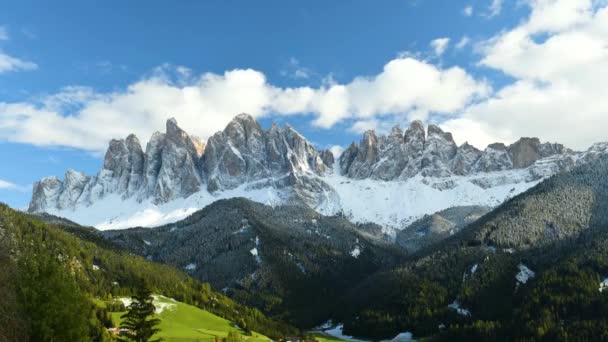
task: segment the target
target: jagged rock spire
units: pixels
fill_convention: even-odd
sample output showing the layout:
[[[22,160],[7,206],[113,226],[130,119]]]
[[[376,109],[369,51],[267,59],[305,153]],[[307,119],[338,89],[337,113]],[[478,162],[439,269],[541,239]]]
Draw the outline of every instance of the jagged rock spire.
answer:
[[[372,178],[384,180],[406,179],[420,173],[424,176],[433,177],[443,177],[453,175],[465,175],[477,172],[488,172],[528,167],[541,158],[569,152],[560,144],[541,144],[537,138],[523,138],[509,147],[502,144],[492,144],[482,152],[467,143],[458,147],[455,142],[451,133],[445,132],[437,125],[429,125],[425,133],[422,121],[416,120],[411,122],[400,142],[399,136],[401,131],[398,126],[394,127],[388,136],[376,136],[374,131],[366,132],[359,145],[352,144],[345,151],[340,158],[341,173],[352,178]]]

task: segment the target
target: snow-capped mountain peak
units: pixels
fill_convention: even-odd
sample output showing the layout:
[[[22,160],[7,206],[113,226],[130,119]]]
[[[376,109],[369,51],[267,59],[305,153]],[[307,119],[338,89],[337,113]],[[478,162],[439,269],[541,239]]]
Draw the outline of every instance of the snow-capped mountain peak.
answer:
[[[221,198],[244,197],[268,204],[299,203],[307,205],[324,214],[342,213],[356,222],[372,221],[383,225],[389,230],[402,228],[422,216],[454,206],[469,205],[494,206],[536,184],[547,177],[608,153],[608,143],[594,145],[587,152],[574,152],[558,144],[541,143],[538,138],[523,138],[508,146],[501,143],[491,144],[483,152],[467,143],[457,147],[451,134],[434,125],[429,125],[426,131],[421,121],[412,121],[405,131],[396,125],[387,136],[378,135],[372,130],[366,132],[358,144],[352,143],[339,157],[326,150],[318,150],[291,126],[280,127],[275,124],[265,131],[250,114],[238,114],[223,130],[213,135],[205,142],[189,135],[172,119],[167,120],[165,133],[154,132],[144,151],[135,135],[110,141],[101,170],[94,176],[88,176],[68,169],[62,182],[56,177],[47,177],[35,183],[29,212],[46,211],[82,223],[104,228],[120,228],[137,225],[152,226],[177,220]]]

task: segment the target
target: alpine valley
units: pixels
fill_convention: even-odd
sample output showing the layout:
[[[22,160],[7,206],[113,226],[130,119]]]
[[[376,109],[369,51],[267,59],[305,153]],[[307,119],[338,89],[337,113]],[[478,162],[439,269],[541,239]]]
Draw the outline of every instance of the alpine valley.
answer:
[[[2,207],[0,241],[19,252],[0,261],[36,268],[26,261],[45,247],[63,256],[50,262],[75,274],[74,288],[86,289],[83,296],[112,303],[111,297],[133,293],[134,279],[150,271],[153,290],[235,323],[235,329],[247,327],[274,339],[299,334],[303,340],[325,339],[406,341],[421,337],[433,340],[571,340],[608,339],[608,257],[608,143],[598,143],[580,153],[555,143],[541,143],[537,138],[522,138],[508,146],[496,142],[482,151],[466,143],[457,146],[451,134],[414,120],[404,131],[396,125],[387,136],[370,131],[338,155],[317,148],[291,127],[274,125],[265,131],[250,115],[241,114],[205,142],[189,135],[173,119],[167,120],[165,133],[154,133],[144,150],[136,136],[110,142],[101,170],[92,177],[69,169],[62,180],[50,176],[35,183],[28,214]],[[21,285],[45,280],[41,277],[16,281],[14,305],[18,305]],[[98,318],[107,313],[97,307]],[[102,318],[95,326],[105,326]]]

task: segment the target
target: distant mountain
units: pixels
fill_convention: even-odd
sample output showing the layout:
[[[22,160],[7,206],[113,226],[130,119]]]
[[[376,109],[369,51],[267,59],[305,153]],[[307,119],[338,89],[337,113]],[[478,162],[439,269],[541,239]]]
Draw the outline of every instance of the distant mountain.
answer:
[[[608,144],[596,144],[586,152],[574,152],[558,144],[541,143],[537,138],[523,138],[511,145],[491,144],[483,152],[468,144],[457,146],[452,135],[431,124],[426,131],[420,121],[413,121],[404,133],[397,125],[388,136],[377,136],[374,131],[367,131],[358,146],[353,143],[338,157],[325,150],[319,150],[292,128],[273,125],[266,131],[248,114],[239,114],[222,130],[204,142],[190,136],[172,119],[168,120],[165,133],[154,133],[144,151],[135,135],[110,142],[102,168],[94,177],[71,170],[66,171],[63,181],[53,176],[35,182],[29,212],[47,212],[102,229],[124,228],[135,226],[154,226],[177,221],[221,198],[245,197],[268,205],[304,204],[326,215],[342,213],[354,222],[372,222],[380,224],[388,234],[403,228],[425,215],[456,206],[480,205],[493,207],[533,186],[546,177],[564,171],[608,153]]]
[[[425,247],[436,243],[453,235],[466,226],[474,222],[484,215],[491,211],[491,208],[479,206],[466,206],[462,207],[453,207],[430,215],[426,215],[409,226],[397,233],[395,242],[409,253],[413,253]]]
[[[103,232],[103,236],[112,242],[149,259],[173,265],[225,292],[234,298],[260,309],[274,317],[289,321],[300,327],[311,328],[328,320],[338,304],[337,300],[341,295],[371,274],[384,269],[390,269],[404,260],[404,254],[394,246],[382,240],[380,227],[375,228],[368,225],[355,225],[342,217],[327,217],[305,207],[292,205],[271,207],[244,199],[231,199],[218,201],[184,220],[157,228],[138,228]]]

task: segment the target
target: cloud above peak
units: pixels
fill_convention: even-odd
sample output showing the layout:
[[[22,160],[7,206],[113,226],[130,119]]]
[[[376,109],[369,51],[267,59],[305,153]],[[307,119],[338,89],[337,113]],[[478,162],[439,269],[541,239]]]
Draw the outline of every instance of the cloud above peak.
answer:
[[[11,103],[0,103],[0,139],[43,146],[65,146],[99,152],[104,150],[109,139],[125,137],[132,132],[145,142],[154,131],[163,129],[167,117],[176,117],[180,125],[191,133],[205,138],[224,128],[236,113],[246,112],[256,117],[275,115],[312,115],[311,124],[327,130],[339,122],[368,120],[397,114],[406,115],[410,112],[426,115],[431,112],[447,115],[461,110],[474,99],[485,96],[490,90],[488,84],[476,80],[463,69],[456,67],[445,69],[411,57],[399,57],[388,62],[378,75],[355,77],[352,81],[343,84],[330,80],[317,87],[280,87],[270,84],[262,72],[251,69],[233,69],[222,74],[206,73],[196,76],[178,72],[184,68],[162,66],[149,76],[130,85],[122,91],[110,93],[98,93],[87,87],[67,87],[52,95],[30,101]]]
[[[529,0],[530,14],[526,19],[512,29],[503,31],[481,45],[481,66],[493,69],[515,78],[514,82],[507,85],[485,100],[471,105],[464,111],[464,115],[444,125],[458,128],[467,135],[475,137],[479,128],[483,127],[485,133],[499,140],[510,142],[521,136],[539,136],[542,140],[563,143],[569,147],[577,149],[585,149],[594,142],[606,141],[605,127],[608,127],[608,100],[603,86],[608,78],[608,4],[604,1],[578,0]],[[486,137],[479,137],[479,141],[487,142]]]

